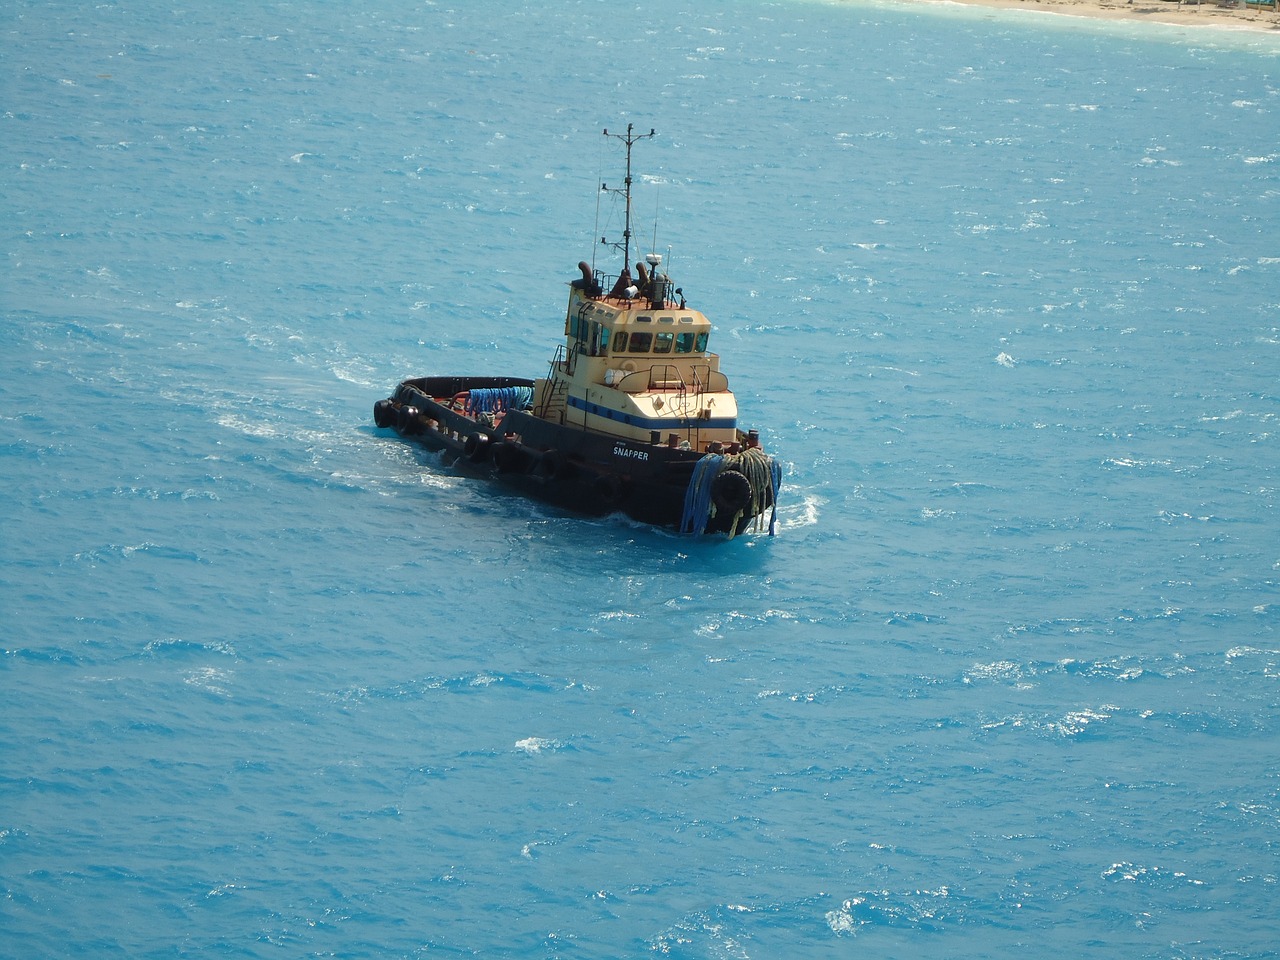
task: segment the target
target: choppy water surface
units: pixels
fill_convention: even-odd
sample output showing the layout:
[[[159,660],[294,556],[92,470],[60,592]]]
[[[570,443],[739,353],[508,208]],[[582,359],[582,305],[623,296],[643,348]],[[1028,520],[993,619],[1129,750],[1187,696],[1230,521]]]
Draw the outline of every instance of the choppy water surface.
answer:
[[[1280,805],[1277,376],[1280,365],[1280,48],[1274,38],[857,3],[479,3],[90,5],[20,1],[4,14],[3,214],[6,257],[0,356],[0,650],[0,956],[985,957],[989,956],[1268,957],[1275,951]],[[621,181],[620,154],[599,132],[631,122],[660,134],[637,154],[639,235],[657,242],[691,301],[710,314],[744,417],[788,465],[779,536],[724,544],[563,515],[469,480],[372,425],[371,405],[405,375],[458,372],[541,374],[556,344],[566,283],[612,212],[596,208],[597,181]]]

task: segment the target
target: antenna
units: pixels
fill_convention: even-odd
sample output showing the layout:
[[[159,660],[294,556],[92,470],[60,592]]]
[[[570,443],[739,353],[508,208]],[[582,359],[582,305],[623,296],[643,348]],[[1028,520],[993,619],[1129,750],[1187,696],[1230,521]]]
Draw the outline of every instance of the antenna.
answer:
[[[658,224],[658,219],[660,211],[660,187],[655,192],[655,210],[653,236],[651,250],[656,251],[657,244],[656,239]]]
[[[597,199],[593,235],[599,235],[600,209],[600,193],[597,193]],[[594,243],[592,245],[592,261],[591,266],[594,275],[595,267],[595,255],[596,247]]]
[[[638,135],[633,135],[633,124],[628,123],[626,134],[612,134],[605,128],[603,132],[605,136],[621,140],[626,145],[626,174],[624,186],[625,202],[625,219],[623,249],[624,253],[624,269],[630,270],[630,252],[632,212],[632,205],[631,188],[632,184],[631,167],[631,149],[633,144],[641,140],[655,137],[655,132],[652,128],[648,134]],[[607,189],[607,185],[602,184],[602,190]]]

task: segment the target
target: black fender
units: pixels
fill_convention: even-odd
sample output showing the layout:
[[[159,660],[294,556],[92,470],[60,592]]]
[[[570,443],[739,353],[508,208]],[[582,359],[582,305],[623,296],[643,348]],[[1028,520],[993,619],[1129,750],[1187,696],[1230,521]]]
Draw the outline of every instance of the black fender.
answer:
[[[464,454],[472,463],[481,463],[490,457],[490,438],[484,434],[477,433],[468,435],[464,442]]]
[[[489,459],[495,469],[500,473],[509,473],[524,472],[529,465],[526,455],[519,447],[508,441],[489,443]]]
[[[747,508],[753,496],[753,490],[749,479],[741,472],[735,469],[724,469],[711,484],[711,495],[718,511],[726,511],[732,515]]]
[[[549,481],[564,479],[570,471],[570,465],[565,454],[555,449],[545,451],[540,457],[537,466],[537,471],[540,476]]]
[[[626,492],[626,486],[621,477],[613,474],[603,474],[594,481],[593,486],[594,491],[607,506],[614,507],[620,504]]]
[[[415,406],[405,405],[400,408],[398,415],[397,425],[402,434],[413,435],[421,433],[422,427],[420,420],[420,412]]]

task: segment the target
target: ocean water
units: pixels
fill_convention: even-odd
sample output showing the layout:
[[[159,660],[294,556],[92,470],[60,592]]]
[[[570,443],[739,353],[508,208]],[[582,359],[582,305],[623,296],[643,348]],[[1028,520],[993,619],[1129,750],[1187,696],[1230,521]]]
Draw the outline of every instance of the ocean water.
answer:
[[[4,234],[0,383],[0,957],[49,957],[1276,957],[1280,926],[1280,42],[1273,36],[873,2],[289,2],[174,4],[12,0],[1,15],[0,203]],[[371,423],[372,404],[410,374],[543,374],[559,336],[566,284],[598,234],[620,229],[597,184],[622,181],[619,147],[599,134],[631,123],[659,133],[636,152],[637,234],[667,254],[677,283],[710,316],[743,416],[786,465],[778,536],[708,541],[554,511],[476,482]]]

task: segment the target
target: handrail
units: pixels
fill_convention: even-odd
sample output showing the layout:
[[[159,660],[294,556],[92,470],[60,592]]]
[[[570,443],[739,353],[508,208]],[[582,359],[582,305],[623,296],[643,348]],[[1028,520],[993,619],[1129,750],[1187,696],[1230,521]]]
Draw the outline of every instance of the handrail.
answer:
[[[617,281],[619,274],[596,273],[594,277],[598,287],[598,292],[583,291],[584,298],[594,301],[620,300],[635,304],[645,304],[649,309],[662,310],[684,309],[684,303],[667,298],[675,284],[665,275],[656,278],[651,295],[641,294],[634,298],[616,297],[610,296]]]
[[[543,419],[549,411],[555,394],[556,386],[560,379],[557,375],[557,366],[563,362],[565,348],[564,344],[560,344],[550,362],[546,384],[542,392],[541,401],[533,413],[536,418]]]
[[[649,369],[649,389],[663,389],[668,390],[677,389],[681,392],[687,392],[687,385],[677,366],[670,364],[652,364]],[[678,387],[670,386],[678,383]],[[665,385],[659,388],[657,384]]]
[[[680,366],[672,364],[652,364],[651,366],[630,372],[612,385],[624,393],[641,393],[654,390],[674,390],[696,396],[706,393],[728,392],[728,377],[708,364],[694,365],[688,378],[680,374]],[[679,384],[673,387],[668,385]]]

